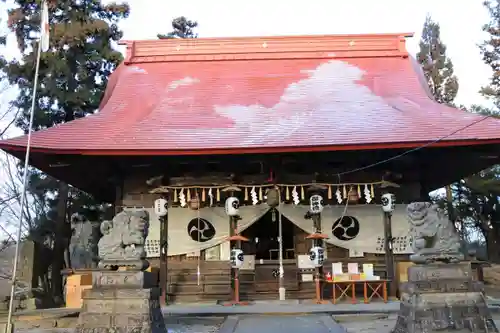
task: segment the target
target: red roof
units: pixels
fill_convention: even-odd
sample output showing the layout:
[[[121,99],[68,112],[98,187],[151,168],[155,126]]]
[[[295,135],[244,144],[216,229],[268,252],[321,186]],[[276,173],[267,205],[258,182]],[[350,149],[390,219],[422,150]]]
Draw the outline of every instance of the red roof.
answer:
[[[487,119],[471,126],[480,116],[438,104],[429,97],[424,78],[419,66],[408,54],[405,47],[405,34],[383,35],[260,37],[221,39],[163,40],[127,42],[127,58],[112,75],[99,113],[32,134],[32,150],[56,153],[140,155],[145,154],[200,154],[209,153],[332,150],[342,150],[418,146],[465,128],[441,141],[438,145],[463,145],[500,142],[500,120]],[[26,136],[0,142],[0,149],[24,149]]]

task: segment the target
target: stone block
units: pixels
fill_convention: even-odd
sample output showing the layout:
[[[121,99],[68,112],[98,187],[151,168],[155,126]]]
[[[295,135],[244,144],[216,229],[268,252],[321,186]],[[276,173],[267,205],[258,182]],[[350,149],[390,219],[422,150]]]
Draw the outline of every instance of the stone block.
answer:
[[[442,264],[438,263],[425,265],[416,265],[408,267],[408,281],[412,282],[425,281],[434,281],[446,279],[457,280],[461,280],[465,281],[472,280],[472,272],[470,263],[466,262],[461,263],[451,264]]]
[[[477,333],[498,332],[492,319],[485,299],[481,284],[472,280],[472,271],[469,263],[459,263],[453,264],[414,265],[408,269],[409,280],[401,289],[401,305],[396,325],[391,333],[417,333],[448,332],[472,332]]]
[[[81,333],[100,333],[135,332],[139,333],[164,332],[165,328],[164,322],[160,307],[160,290],[156,288],[144,288],[149,285],[148,279],[152,276],[149,272],[117,271],[100,271],[93,273],[93,288],[85,292],[83,299],[83,307],[79,317],[76,332]]]
[[[149,272],[137,271],[97,271],[92,273],[92,282],[93,288],[114,288],[118,286],[126,288],[151,288],[157,286],[155,279],[155,275]]]

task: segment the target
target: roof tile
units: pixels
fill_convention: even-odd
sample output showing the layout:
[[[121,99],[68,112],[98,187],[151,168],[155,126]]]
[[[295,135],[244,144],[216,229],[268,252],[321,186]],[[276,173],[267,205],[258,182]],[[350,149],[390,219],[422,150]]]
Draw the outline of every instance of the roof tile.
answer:
[[[403,48],[401,35],[387,36],[332,36],[310,37],[295,37],[276,39],[278,37],[222,40],[128,42],[129,54],[126,60],[112,76],[100,113],[33,134],[32,148],[56,151],[77,151],[81,153],[97,153],[111,150],[132,153],[146,150],[161,152],[226,149],[282,148],[404,143],[433,141],[462,129],[445,140],[481,140],[500,139],[500,121],[495,119],[482,120],[480,116],[438,104],[429,97],[421,70]],[[27,138],[21,137],[0,142],[0,147],[24,146]],[[259,44],[264,50],[259,52]]]

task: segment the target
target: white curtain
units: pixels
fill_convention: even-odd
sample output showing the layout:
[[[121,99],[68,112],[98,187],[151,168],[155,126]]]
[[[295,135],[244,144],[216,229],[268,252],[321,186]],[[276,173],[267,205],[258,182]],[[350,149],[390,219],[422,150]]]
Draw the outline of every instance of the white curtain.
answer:
[[[198,211],[187,208],[169,208],[168,221],[168,256],[197,253],[201,250],[207,249],[218,245],[227,241],[229,234],[229,218],[225,213],[223,207],[210,207],[202,208]],[[152,208],[146,208],[150,214],[150,225],[149,234],[146,241],[146,251],[148,257],[158,257],[160,253],[159,243],[160,239],[160,221],[154,214]],[[260,219],[269,209],[268,205],[262,204],[260,205],[240,207],[240,214],[241,220],[238,221],[238,228],[240,232],[244,230]],[[129,210],[139,208],[127,208]]]
[[[330,237],[325,242],[348,249],[354,253],[385,253],[383,248],[384,242],[383,213],[380,207],[375,205],[354,205],[349,207],[348,205],[344,215],[345,206],[326,206],[322,214],[322,231]],[[397,205],[392,217],[392,234],[395,239],[393,248],[395,253],[412,253],[411,246],[411,237],[409,237],[409,225],[407,221],[406,210],[406,205]],[[305,219],[304,217],[310,206],[300,205],[290,205],[281,205],[280,212],[293,223],[303,230],[309,233],[313,232],[313,224],[311,219]],[[343,224],[335,223],[344,214]]]

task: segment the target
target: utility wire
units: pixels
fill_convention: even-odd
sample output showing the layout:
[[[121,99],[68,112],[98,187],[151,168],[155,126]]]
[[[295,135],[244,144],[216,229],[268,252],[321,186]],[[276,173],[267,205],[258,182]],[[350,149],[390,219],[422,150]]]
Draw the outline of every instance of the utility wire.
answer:
[[[492,117],[492,115],[487,115],[464,126],[444,136],[420,146],[414,148],[406,151],[400,154],[394,156],[371,164],[361,167],[346,171],[338,173],[337,174],[339,177],[344,175],[353,173],[365,170],[392,161],[409,154],[420,150],[433,145],[451,136],[477,124],[487,119]],[[499,130],[500,132],[500,125]]]

